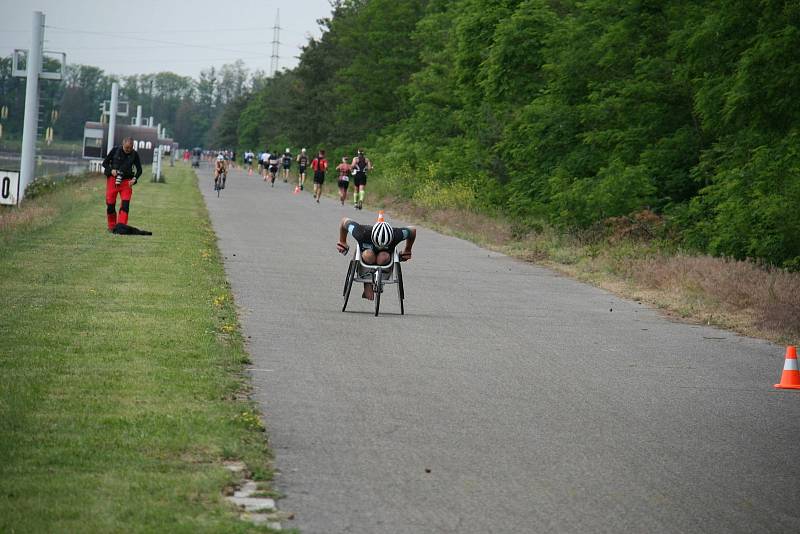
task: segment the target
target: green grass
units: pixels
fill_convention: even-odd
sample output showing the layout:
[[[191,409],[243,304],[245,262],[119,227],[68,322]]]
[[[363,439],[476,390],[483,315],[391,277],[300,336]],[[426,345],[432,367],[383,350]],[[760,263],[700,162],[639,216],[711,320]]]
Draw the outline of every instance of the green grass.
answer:
[[[222,488],[237,481],[221,464],[226,459],[244,460],[256,479],[270,479],[270,459],[262,426],[253,418],[254,408],[243,393],[246,382],[240,373],[247,360],[237,322],[236,313],[204,205],[193,173],[186,167],[169,168],[165,185],[143,181],[134,188],[130,224],[154,231],[153,237],[111,235],[106,230],[102,180],[94,178],[53,193],[45,224],[0,225],[0,293],[3,312],[0,331],[0,532],[156,532],[237,532],[265,530],[239,520],[236,512],[222,497]]]

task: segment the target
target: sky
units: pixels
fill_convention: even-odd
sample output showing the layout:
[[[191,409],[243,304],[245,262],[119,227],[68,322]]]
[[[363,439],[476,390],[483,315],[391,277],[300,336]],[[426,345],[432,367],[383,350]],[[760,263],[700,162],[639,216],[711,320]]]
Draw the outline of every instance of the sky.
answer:
[[[241,59],[250,72],[259,69],[269,73],[276,16],[280,12],[280,29],[279,69],[291,68],[297,65],[300,48],[311,37],[321,36],[317,19],[328,17],[331,12],[330,0],[130,0],[126,2],[111,0],[0,0],[0,56],[9,56],[15,48],[30,48],[33,11],[42,11],[45,16],[45,50],[67,53],[67,62],[97,66],[108,74],[127,75],[168,71],[197,78],[202,70]]]

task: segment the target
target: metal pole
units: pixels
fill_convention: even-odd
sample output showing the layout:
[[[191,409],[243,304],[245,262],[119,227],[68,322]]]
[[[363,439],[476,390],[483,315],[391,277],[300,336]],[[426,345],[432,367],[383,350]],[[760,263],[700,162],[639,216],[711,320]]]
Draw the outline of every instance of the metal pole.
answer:
[[[110,106],[109,127],[108,133],[107,154],[110,153],[115,145],[115,132],[117,112],[118,105],[119,87],[118,83],[114,82],[112,85],[112,89]]]
[[[137,109],[136,121],[135,125],[138,127],[142,126],[142,106],[138,104]]]
[[[36,142],[38,126],[39,98],[39,93],[38,89],[42,60],[43,37],[45,17],[41,11],[34,11],[32,22],[32,35],[31,46],[27,58],[27,75],[23,133],[20,169],[20,188],[19,203],[23,199],[27,185],[31,183],[35,176],[35,164]]]

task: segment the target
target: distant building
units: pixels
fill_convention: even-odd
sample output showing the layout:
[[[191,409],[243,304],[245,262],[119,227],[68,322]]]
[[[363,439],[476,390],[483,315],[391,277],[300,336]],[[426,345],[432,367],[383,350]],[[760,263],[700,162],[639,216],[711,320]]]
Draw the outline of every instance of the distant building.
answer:
[[[115,144],[119,146],[124,138],[131,137],[134,141],[134,149],[138,151],[142,165],[151,164],[153,160],[154,151],[158,146],[167,144],[171,147],[173,143],[171,139],[159,139],[157,129],[153,127],[146,127],[121,124],[117,124],[115,130]],[[86,122],[84,130],[83,158],[90,159],[105,159],[108,135],[108,124],[97,122]]]

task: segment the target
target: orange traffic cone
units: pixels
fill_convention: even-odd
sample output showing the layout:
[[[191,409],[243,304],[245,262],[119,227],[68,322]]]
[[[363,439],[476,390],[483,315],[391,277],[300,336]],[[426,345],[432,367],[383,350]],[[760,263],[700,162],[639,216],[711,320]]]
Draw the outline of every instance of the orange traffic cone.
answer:
[[[299,194],[301,190],[299,185],[294,188],[294,193],[295,195]]]
[[[375,222],[385,222],[384,213],[384,211],[383,210],[379,210],[378,213],[377,221]]]
[[[780,383],[775,385],[774,388],[787,389],[800,389],[800,372],[798,369],[797,355],[795,346],[788,346],[786,351],[785,362]]]

